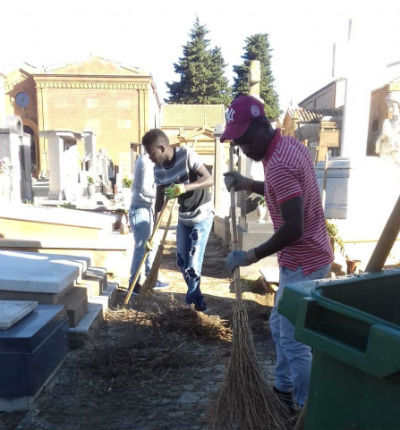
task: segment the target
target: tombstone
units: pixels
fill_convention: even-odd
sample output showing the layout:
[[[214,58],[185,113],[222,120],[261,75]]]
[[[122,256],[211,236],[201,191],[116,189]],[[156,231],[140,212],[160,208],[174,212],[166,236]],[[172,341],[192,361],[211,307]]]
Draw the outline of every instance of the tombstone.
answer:
[[[93,176],[97,176],[97,166],[95,161],[96,147],[96,137],[93,131],[83,131],[82,134],[84,138],[85,152],[85,170],[90,172],[94,172]]]
[[[80,195],[79,176],[79,160],[77,146],[77,140],[82,139],[82,134],[70,131],[65,131],[50,130],[40,132],[40,136],[48,139],[49,169],[49,193],[48,198],[54,200],[74,200]]]
[[[0,175],[0,198],[9,201],[17,202],[26,201],[32,201],[33,196],[32,191],[31,163],[30,152],[30,139],[29,135],[23,132],[23,125],[20,116],[7,116],[5,122],[6,128],[0,129],[0,158],[3,169]]]
[[[103,190],[103,194],[112,194],[112,184],[110,180],[110,175],[113,168],[112,162],[109,158],[105,149],[100,149],[96,156],[96,167],[98,176],[100,176],[102,180]]]
[[[0,330],[0,411],[11,412],[17,410],[27,410],[44,385],[52,376],[65,358],[68,351],[68,322],[64,305],[37,305],[33,302],[0,301],[0,309],[5,308],[8,313],[6,322],[10,324],[7,328]]]

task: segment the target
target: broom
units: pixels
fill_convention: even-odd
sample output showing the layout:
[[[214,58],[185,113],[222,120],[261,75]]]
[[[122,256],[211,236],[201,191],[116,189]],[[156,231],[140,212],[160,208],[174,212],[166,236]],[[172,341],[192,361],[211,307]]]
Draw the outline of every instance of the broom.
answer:
[[[148,294],[152,292],[158,278],[158,273],[160,265],[161,265],[164,248],[164,246],[168,232],[172,219],[173,212],[176,200],[174,198],[171,208],[169,216],[164,232],[162,239],[158,247],[157,253],[155,257],[150,271],[145,281],[141,290],[144,294]]]
[[[250,329],[246,307],[242,299],[240,273],[238,266],[234,271],[234,284],[236,298],[233,309],[232,346],[230,361],[222,386],[210,415],[209,424],[209,430],[222,430],[226,429],[245,430],[285,429],[285,424],[282,418],[287,411],[264,379],[256,354]],[[233,243],[233,249],[238,250],[238,240],[236,222],[236,213],[235,192],[233,187],[230,192],[231,196],[231,216]],[[233,171],[233,148],[230,147],[230,170]]]
[[[127,305],[130,299],[131,295],[140,275],[141,269],[148,255],[149,251],[145,251],[142,258],[140,262],[134,278],[130,284],[128,290],[127,294],[124,301],[124,305]],[[161,210],[158,218],[156,223],[154,227],[150,238],[149,241],[152,242],[160,226],[164,212],[167,206],[168,202],[168,200],[166,200]]]

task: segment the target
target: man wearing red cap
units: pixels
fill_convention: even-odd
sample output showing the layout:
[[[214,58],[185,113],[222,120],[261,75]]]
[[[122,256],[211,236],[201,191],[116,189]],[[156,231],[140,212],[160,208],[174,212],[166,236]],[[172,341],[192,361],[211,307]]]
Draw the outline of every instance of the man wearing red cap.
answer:
[[[225,183],[229,191],[232,187],[236,191],[244,190],[264,195],[274,227],[274,233],[270,239],[249,251],[232,251],[227,258],[228,270],[233,271],[235,267],[249,265],[277,252],[280,269],[280,283],[275,299],[275,304],[270,317],[270,328],[276,346],[277,360],[274,389],[278,396],[288,404],[294,407],[293,400],[300,408],[306,402],[311,364],[311,351],[309,347],[296,341],[294,337],[294,326],[283,316],[277,312],[276,305],[286,284],[323,278],[328,274],[333,260],[333,254],[326,228],[325,219],[312,160],[308,148],[291,136],[282,136],[279,129],[274,130],[265,115],[264,103],[254,97],[241,95],[233,101],[227,112],[227,124],[220,141],[231,140],[231,145],[238,145],[246,156],[256,161],[262,161],[264,167],[265,181],[257,181],[243,176],[235,171],[225,173]]]

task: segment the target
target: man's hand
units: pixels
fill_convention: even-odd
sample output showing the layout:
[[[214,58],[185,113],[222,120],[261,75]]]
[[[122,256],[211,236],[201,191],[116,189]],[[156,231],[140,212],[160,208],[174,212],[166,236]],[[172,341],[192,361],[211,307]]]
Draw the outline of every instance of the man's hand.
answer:
[[[166,188],[165,189],[165,194],[169,200],[170,199],[171,199],[179,197],[182,194],[186,192],[186,189],[184,184],[173,184]]]
[[[235,191],[247,190],[250,190],[251,182],[252,184],[252,179],[246,177],[242,175],[236,171],[232,171],[224,173],[224,181],[227,189],[229,192],[232,186]]]
[[[252,264],[258,261],[255,252],[254,248],[248,251],[236,250],[229,253],[227,257],[226,264],[229,272],[232,273],[236,267],[241,266],[247,266]]]
[[[153,244],[149,239],[145,241],[144,248],[146,252],[148,252],[153,250]]]

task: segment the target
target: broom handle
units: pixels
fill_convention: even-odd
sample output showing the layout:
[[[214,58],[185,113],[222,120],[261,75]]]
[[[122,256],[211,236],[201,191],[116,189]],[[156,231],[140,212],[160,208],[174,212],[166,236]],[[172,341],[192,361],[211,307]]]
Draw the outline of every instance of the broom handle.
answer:
[[[231,215],[232,233],[233,237],[232,240],[233,250],[239,250],[238,241],[237,223],[236,216],[236,204],[235,191],[233,186],[230,191],[231,203]],[[240,270],[238,265],[234,270],[233,278],[234,282],[235,292],[237,300],[241,300],[241,291],[240,274]],[[229,167],[230,171],[234,171],[233,161],[234,149],[231,145],[229,153],[230,154],[229,161]]]
[[[394,243],[396,240],[400,230],[400,195],[389,217],[378,241],[367,265],[365,271],[368,272],[372,272],[381,271],[390,252]]]
[[[161,246],[163,246],[167,236],[170,225],[172,220],[173,210],[177,199],[174,199],[172,204],[171,209],[167,222],[162,239],[160,245]]]
[[[169,229],[172,220],[173,212],[176,201],[174,198],[171,208],[167,223],[165,227],[164,233],[161,241],[158,247],[156,256],[155,257],[151,268],[149,273],[143,286],[144,290],[153,289],[155,284],[156,279],[155,278],[157,275],[161,261],[160,258],[160,254],[162,255],[164,249],[164,245]]]
[[[140,272],[143,265],[148,255],[149,251],[145,251],[142,258],[140,262],[134,278],[130,285],[129,284],[128,292],[125,298],[124,302],[125,306],[129,302],[131,295],[140,275]],[[158,218],[152,232],[150,239],[149,238],[150,243],[153,241],[154,237],[158,230],[162,220],[163,214],[167,206],[168,202],[168,200],[166,200],[161,210]]]

